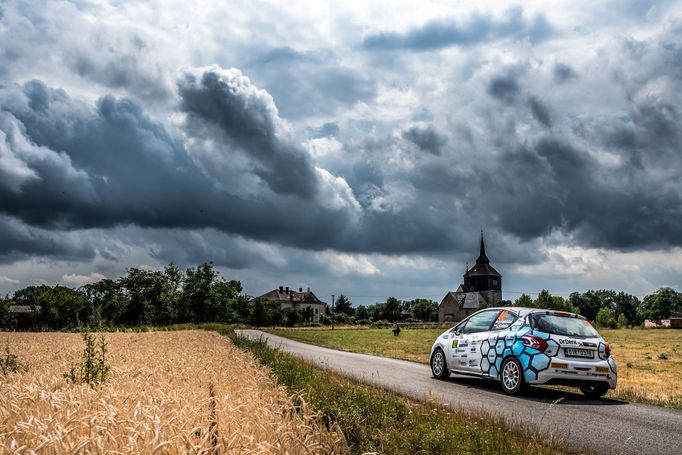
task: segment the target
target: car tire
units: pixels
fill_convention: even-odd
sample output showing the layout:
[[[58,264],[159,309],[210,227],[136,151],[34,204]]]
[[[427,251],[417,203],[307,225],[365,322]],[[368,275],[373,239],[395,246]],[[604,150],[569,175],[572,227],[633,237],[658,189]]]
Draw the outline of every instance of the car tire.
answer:
[[[433,377],[437,379],[447,379],[450,375],[447,365],[445,355],[442,349],[436,349],[431,357],[430,364]]]
[[[592,385],[584,385],[579,387],[581,391],[587,398],[591,398],[595,399],[601,397],[607,393],[610,387],[607,383],[599,383]]]
[[[525,385],[522,368],[518,360],[514,357],[509,357],[504,360],[501,366],[500,377],[500,381],[502,388],[505,393],[513,395],[518,393],[525,388]]]

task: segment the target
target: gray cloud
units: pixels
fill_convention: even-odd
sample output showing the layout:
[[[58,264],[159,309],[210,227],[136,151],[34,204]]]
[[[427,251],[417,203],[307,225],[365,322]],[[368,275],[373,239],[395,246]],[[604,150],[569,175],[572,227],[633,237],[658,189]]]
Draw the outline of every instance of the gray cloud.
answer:
[[[528,100],[528,103],[532,113],[533,117],[545,127],[552,127],[552,121],[551,116],[549,110],[545,104],[535,96],[531,96]]]
[[[496,76],[492,78],[488,86],[488,94],[497,100],[509,103],[514,101],[517,97],[521,89],[517,79],[517,75],[510,73],[504,75]]]
[[[418,125],[415,125],[403,132],[403,138],[415,144],[422,150],[428,153],[439,155],[443,146],[445,146],[447,142],[447,138],[443,135],[437,132],[432,125],[422,127]]]
[[[538,15],[530,19],[525,18],[521,7],[508,10],[504,18],[500,20],[496,19],[489,15],[475,13],[464,21],[459,23],[453,21],[437,20],[430,21],[420,27],[414,28],[403,33],[397,32],[382,32],[365,37],[362,43],[363,49],[380,51],[406,49],[414,51],[427,51],[440,49],[452,46],[461,46],[466,47],[507,38],[522,39],[526,38],[535,43],[548,39],[554,32],[553,28],[544,15]]]
[[[570,66],[568,64],[557,62],[553,68],[553,76],[554,82],[559,84],[566,83],[579,78],[578,73]]]
[[[187,74],[179,83],[179,92],[181,99],[181,109],[190,116],[186,129],[190,135],[199,136],[211,133],[204,128],[205,123],[214,124],[224,135],[217,140],[226,140],[247,153],[256,163],[254,172],[266,182],[272,190],[281,193],[288,193],[310,198],[316,190],[317,178],[312,165],[305,151],[292,140],[285,137],[273,100],[265,91],[257,89],[250,81],[237,70],[223,70],[217,67],[213,67],[194,74]]]
[[[288,47],[270,49],[244,67],[253,75],[253,80],[265,89],[272,95],[285,118],[294,119],[305,117],[331,115],[340,107],[349,107],[359,101],[371,101],[377,93],[377,82],[361,72],[342,64],[335,55],[327,51],[318,51],[300,52]]]

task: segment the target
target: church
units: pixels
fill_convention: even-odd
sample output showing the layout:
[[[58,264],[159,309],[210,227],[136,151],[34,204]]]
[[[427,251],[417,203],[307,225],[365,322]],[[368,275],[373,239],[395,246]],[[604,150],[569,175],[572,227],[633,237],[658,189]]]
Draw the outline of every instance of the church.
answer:
[[[483,307],[491,307],[499,304],[502,298],[502,276],[491,265],[485,251],[483,232],[481,232],[480,247],[480,252],[475,264],[471,269],[467,268],[463,277],[464,281],[454,292],[448,292],[442,300],[438,308],[438,322],[450,322],[459,321]]]

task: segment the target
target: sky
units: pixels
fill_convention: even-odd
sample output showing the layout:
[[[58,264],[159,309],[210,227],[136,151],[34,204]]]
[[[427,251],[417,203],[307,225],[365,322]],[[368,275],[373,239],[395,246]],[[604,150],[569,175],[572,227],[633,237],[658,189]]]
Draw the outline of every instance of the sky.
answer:
[[[556,295],[606,287],[642,297],[666,285],[682,291],[682,2],[636,0],[540,2],[460,1],[323,2],[319,1],[6,1],[0,0],[0,294],[38,283],[78,286],[107,277],[117,279],[131,266],[158,270],[171,261],[186,269],[210,260],[225,278],[241,280],[246,293],[257,296],[278,286],[311,288],[323,301],[344,292],[355,305],[384,301],[387,297],[440,299],[460,284],[467,264],[475,263],[482,228],[489,259],[503,277],[503,297],[510,300],[545,289]]]

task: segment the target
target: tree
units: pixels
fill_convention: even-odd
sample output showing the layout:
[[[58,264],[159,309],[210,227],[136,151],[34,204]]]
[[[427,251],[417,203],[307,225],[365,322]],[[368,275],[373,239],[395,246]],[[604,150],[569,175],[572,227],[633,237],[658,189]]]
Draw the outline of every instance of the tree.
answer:
[[[608,308],[604,307],[604,308],[600,309],[598,313],[596,318],[596,322],[599,327],[606,328],[617,328],[617,322],[614,314],[612,310]]]
[[[644,316],[650,319],[659,320],[682,314],[682,293],[679,293],[669,287],[665,287],[658,290],[654,293],[644,297],[642,304]]]
[[[438,304],[432,300],[424,299],[419,299],[412,301],[411,310],[414,318],[421,321],[430,322],[438,320]]]
[[[524,307],[533,307],[533,301],[530,296],[524,293],[518,298],[517,298],[513,305],[515,306]]]
[[[532,307],[550,309],[560,311],[565,311],[579,314],[580,310],[561,296],[552,296],[548,291],[543,289],[538,295],[537,299],[533,302]]]
[[[35,314],[36,322],[51,329],[74,328],[82,324],[90,324],[92,316],[92,308],[88,304],[86,297],[82,292],[60,285],[52,287],[45,285],[31,286],[19,290],[15,292],[13,299],[16,304],[29,305],[35,308]]]
[[[355,317],[356,321],[367,320],[369,319],[370,315],[370,314],[366,306],[362,305],[359,305],[355,310]]]
[[[394,322],[399,320],[401,314],[402,308],[399,300],[394,297],[389,297],[385,303],[376,305],[379,317],[376,319],[384,319],[390,322]]]
[[[11,300],[4,298],[0,297],[0,329],[9,328],[11,327],[14,321],[13,315],[9,312],[9,307]]]
[[[96,319],[103,321],[108,324],[122,324],[123,315],[128,304],[128,300],[121,290],[121,285],[117,282],[107,278],[97,282],[84,285],[81,289],[93,311]]]
[[[614,299],[617,314],[619,314],[618,318],[620,322],[620,316],[624,317],[626,321],[624,325],[632,324],[633,325],[641,325],[643,321],[641,303],[637,297],[623,292],[619,292]]]
[[[335,307],[335,313],[340,313],[349,315],[353,315],[354,311],[351,303],[345,295],[341,294],[336,300]]]

